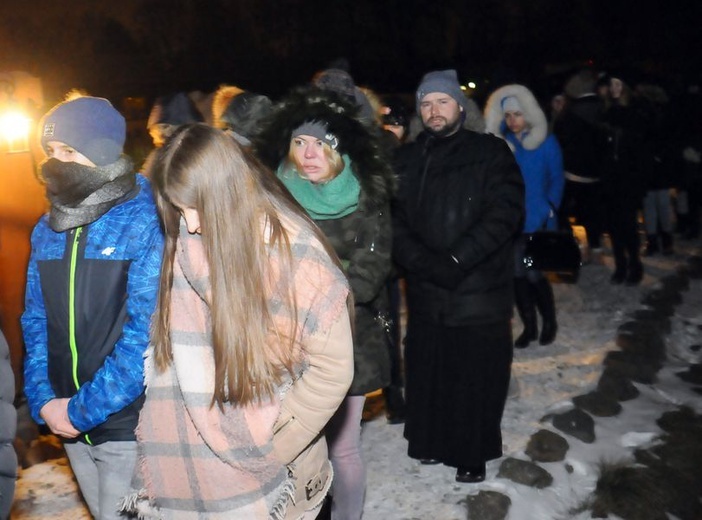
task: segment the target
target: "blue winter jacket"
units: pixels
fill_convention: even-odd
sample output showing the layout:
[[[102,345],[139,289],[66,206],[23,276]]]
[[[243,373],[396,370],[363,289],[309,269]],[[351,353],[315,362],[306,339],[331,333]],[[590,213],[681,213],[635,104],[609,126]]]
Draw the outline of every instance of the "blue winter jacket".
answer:
[[[163,245],[163,237],[149,183],[144,177],[137,175],[138,192],[133,198],[112,208],[103,216],[89,225],[58,233],[49,228],[47,216],[42,217],[31,235],[32,250],[28,270],[24,312],[22,322],[26,351],[24,374],[26,394],[33,419],[40,424],[44,423],[38,412],[53,398],[69,398],[68,415],[73,426],[83,433],[78,440],[94,444],[115,440],[132,440],[144,394],[143,356],[149,341],[150,320],[155,307]]]
[[[563,162],[561,150],[556,138],[552,135],[548,135],[544,141],[535,150],[528,150],[524,148],[519,140],[511,133],[506,133],[505,138],[510,144],[514,151],[515,158],[521,170],[525,186],[525,199],[526,217],[523,230],[524,233],[531,233],[541,228],[546,224],[546,229],[555,229],[557,225],[557,218],[551,214],[551,205],[557,209],[561,203],[564,185],[564,175]]]

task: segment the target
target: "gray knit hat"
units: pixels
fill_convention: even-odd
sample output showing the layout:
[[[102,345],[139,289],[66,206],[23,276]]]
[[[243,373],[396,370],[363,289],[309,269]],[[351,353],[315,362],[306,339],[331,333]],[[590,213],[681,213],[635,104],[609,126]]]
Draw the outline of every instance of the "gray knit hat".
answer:
[[[88,96],[84,96],[60,103],[45,115],[40,125],[40,139],[42,147],[45,151],[48,141],[58,141],[70,146],[93,162],[96,166],[104,166],[118,160],[121,156],[126,138],[126,123],[124,118],[111,104],[107,99]]]
[[[420,111],[420,105],[423,98],[428,94],[438,92],[446,94],[452,97],[462,107],[464,111],[467,109],[467,101],[458,81],[458,76],[456,70],[452,69],[437,71],[430,72],[424,75],[418,88],[416,94],[416,109],[418,114]]]
[[[293,131],[291,135],[291,139],[301,135],[308,135],[319,139],[329,145],[334,150],[339,146],[339,140],[335,135],[327,131],[327,124],[320,121],[307,121]]]

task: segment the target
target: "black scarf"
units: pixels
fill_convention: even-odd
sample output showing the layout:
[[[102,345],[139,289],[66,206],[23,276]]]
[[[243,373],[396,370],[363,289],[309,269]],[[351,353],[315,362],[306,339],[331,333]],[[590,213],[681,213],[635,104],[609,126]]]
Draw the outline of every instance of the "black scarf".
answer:
[[[135,196],[138,190],[132,161],[126,156],[122,156],[118,161],[105,166],[90,167],[73,162],[64,162],[51,158],[41,164],[41,174],[46,184],[46,195],[51,205],[49,224],[54,231],[59,232],[89,224],[97,220],[114,206]]]

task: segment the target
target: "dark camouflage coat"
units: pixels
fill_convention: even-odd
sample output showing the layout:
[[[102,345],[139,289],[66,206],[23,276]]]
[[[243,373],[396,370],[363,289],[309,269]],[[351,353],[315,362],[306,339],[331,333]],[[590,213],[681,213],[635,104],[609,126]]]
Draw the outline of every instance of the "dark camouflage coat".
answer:
[[[353,213],[337,219],[316,221],[345,265],[355,301],[354,362],[355,376],[348,394],[361,395],[388,385],[390,381],[390,366],[386,327],[387,297],[386,282],[391,270],[392,227],[388,204],[394,188],[394,176],[380,146],[377,134],[357,119],[357,108],[349,105],[334,93],[313,88],[295,89],[275,107],[273,113],[264,122],[263,130],[254,144],[257,156],[274,171],[288,154],[291,132],[306,121],[319,121],[327,123],[327,129],[339,138],[338,152],[350,156],[351,168],[361,187],[358,208]]]

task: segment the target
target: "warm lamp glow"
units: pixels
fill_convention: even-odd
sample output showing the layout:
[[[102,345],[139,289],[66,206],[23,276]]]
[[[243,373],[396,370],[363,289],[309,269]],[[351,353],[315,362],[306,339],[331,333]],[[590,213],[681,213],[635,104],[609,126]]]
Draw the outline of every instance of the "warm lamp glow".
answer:
[[[19,111],[10,111],[0,114],[0,139],[6,146],[8,151],[12,152],[21,151],[26,151],[31,124],[31,120]]]

